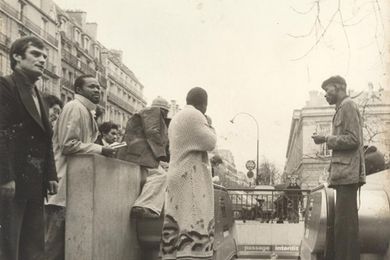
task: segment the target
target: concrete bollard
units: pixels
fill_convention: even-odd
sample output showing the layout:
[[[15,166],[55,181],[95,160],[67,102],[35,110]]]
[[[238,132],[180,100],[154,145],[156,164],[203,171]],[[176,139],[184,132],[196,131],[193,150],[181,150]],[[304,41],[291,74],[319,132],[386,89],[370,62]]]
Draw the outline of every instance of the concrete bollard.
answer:
[[[130,221],[130,210],[140,191],[140,183],[141,179],[139,166],[134,164],[116,159],[90,154],[82,154],[68,158],[67,183],[67,201],[65,241],[65,260],[72,260],[139,260],[139,248],[136,233],[135,223]]]

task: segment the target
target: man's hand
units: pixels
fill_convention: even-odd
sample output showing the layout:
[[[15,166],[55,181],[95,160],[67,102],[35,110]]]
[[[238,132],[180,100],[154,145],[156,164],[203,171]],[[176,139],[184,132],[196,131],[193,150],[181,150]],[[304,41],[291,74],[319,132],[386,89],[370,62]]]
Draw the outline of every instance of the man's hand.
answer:
[[[58,185],[57,181],[49,181],[48,193],[49,195],[53,195],[57,194],[58,190]]]
[[[159,163],[162,168],[167,172],[169,168],[169,163],[162,161],[159,162]]]
[[[312,138],[315,144],[321,144],[326,142],[326,137],[322,135],[313,135]]]
[[[0,185],[0,197],[2,198],[9,199],[13,199],[15,195],[15,181],[10,181],[10,182]]]
[[[112,148],[109,146],[106,146],[102,147],[102,151],[101,154],[108,157],[114,157],[117,151],[117,150]]]

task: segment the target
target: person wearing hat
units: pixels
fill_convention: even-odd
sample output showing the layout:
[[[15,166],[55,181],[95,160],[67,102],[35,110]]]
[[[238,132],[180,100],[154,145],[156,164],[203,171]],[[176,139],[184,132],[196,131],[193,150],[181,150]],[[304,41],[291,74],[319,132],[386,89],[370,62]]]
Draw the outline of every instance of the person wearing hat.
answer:
[[[142,177],[145,181],[140,195],[135,202],[132,209],[132,217],[141,217],[158,218],[162,210],[164,203],[167,177],[165,169],[166,163],[169,159],[168,150],[168,133],[167,129],[168,119],[169,105],[167,101],[161,97],[157,97],[153,101],[151,106],[143,109],[132,116],[127,123],[124,138],[123,140],[127,143],[127,147],[122,148],[118,152],[118,158],[127,161],[135,163],[140,165]]]
[[[334,76],[324,81],[322,87],[326,93],[325,98],[330,105],[336,105],[336,111],[333,120],[333,125],[332,134],[328,136],[319,135],[315,133],[312,137],[316,145],[326,143],[328,148],[332,150],[332,157],[330,166],[328,183],[330,188],[336,189],[336,200],[334,224],[334,257],[329,258],[339,260],[360,260],[360,255],[358,214],[357,199],[357,192],[360,186],[365,183],[365,165],[364,161],[362,119],[358,107],[351,98],[347,95],[346,88],[347,85],[345,79],[339,76]]]

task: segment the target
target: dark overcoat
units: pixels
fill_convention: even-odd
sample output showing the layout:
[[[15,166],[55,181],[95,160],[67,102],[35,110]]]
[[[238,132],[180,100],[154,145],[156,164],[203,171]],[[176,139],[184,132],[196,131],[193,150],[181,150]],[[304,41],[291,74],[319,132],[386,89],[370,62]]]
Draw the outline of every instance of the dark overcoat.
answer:
[[[57,176],[52,146],[52,129],[48,119],[47,109],[38,91],[36,91],[40,106],[41,116],[39,114],[31,94],[31,84],[28,83],[26,76],[16,70],[13,74],[5,77],[0,77],[0,185],[14,180],[16,184],[16,188],[15,199],[28,199],[32,196],[46,196],[49,181],[57,181]]]

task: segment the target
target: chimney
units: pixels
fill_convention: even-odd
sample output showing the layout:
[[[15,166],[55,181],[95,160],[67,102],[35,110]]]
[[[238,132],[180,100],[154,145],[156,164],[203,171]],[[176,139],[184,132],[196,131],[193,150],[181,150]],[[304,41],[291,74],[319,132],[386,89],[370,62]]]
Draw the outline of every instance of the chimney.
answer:
[[[111,49],[110,52],[112,55],[113,56],[117,58],[121,63],[122,61],[123,52],[124,51],[120,50]]]
[[[98,27],[97,23],[86,23],[86,30],[87,34],[91,36],[93,40],[96,40],[97,38],[97,25]]]
[[[83,11],[79,10],[67,10],[66,12],[69,16],[75,20],[77,24],[83,28],[85,28],[86,24],[86,19],[87,13]]]

